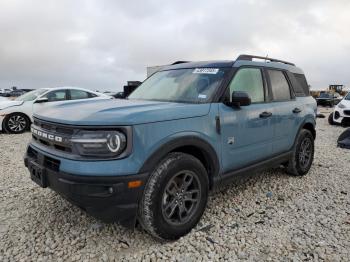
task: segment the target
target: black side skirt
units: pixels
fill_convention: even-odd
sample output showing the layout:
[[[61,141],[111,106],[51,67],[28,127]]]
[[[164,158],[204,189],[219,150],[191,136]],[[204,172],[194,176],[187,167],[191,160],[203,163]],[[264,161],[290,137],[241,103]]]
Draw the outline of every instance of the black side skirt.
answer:
[[[291,158],[292,151],[290,151],[279,155],[248,166],[219,175],[214,178],[214,189],[217,189],[230,183],[241,183],[246,180],[257,172],[271,168],[277,167],[281,164],[289,160],[290,156]]]

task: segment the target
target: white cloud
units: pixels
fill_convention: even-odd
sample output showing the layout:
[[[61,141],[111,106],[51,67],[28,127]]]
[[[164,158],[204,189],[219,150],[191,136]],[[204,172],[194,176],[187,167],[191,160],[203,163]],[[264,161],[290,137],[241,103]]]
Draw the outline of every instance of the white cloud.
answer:
[[[93,89],[120,90],[127,80],[144,80],[147,66],[169,63],[178,60],[234,59],[240,53],[249,53],[269,56],[291,61],[303,68],[310,83],[318,89],[333,83],[341,83],[350,86],[350,77],[347,71],[347,63],[350,59],[350,37],[347,32],[350,21],[350,4],[347,0],[331,1],[281,1],[275,0],[253,1],[233,1],[229,0],[213,1],[207,0],[183,1],[117,1],[97,0],[79,1],[1,0],[0,5],[0,88],[15,85],[25,88],[64,85],[76,85]]]

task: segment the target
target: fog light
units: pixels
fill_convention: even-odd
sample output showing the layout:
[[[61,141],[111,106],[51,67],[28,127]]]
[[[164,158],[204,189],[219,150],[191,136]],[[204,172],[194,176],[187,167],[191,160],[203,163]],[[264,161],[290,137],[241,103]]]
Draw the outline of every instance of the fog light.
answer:
[[[335,111],[334,116],[335,119],[338,119],[340,117],[340,113],[337,111]]]

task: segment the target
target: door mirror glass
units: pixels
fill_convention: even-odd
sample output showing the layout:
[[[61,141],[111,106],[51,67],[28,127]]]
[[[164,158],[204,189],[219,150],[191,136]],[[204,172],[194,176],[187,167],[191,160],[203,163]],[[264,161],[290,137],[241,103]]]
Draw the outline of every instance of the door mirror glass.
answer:
[[[35,103],[44,103],[49,101],[47,97],[41,97],[37,99],[36,98]]]

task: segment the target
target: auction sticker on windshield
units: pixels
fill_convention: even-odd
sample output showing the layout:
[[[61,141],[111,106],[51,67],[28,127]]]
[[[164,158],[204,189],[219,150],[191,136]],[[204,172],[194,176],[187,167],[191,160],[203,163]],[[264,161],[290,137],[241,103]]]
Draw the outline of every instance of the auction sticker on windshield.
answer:
[[[195,69],[194,69],[193,73],[196,74],[217,74],[219,70],[218,68],[197,68]]]

